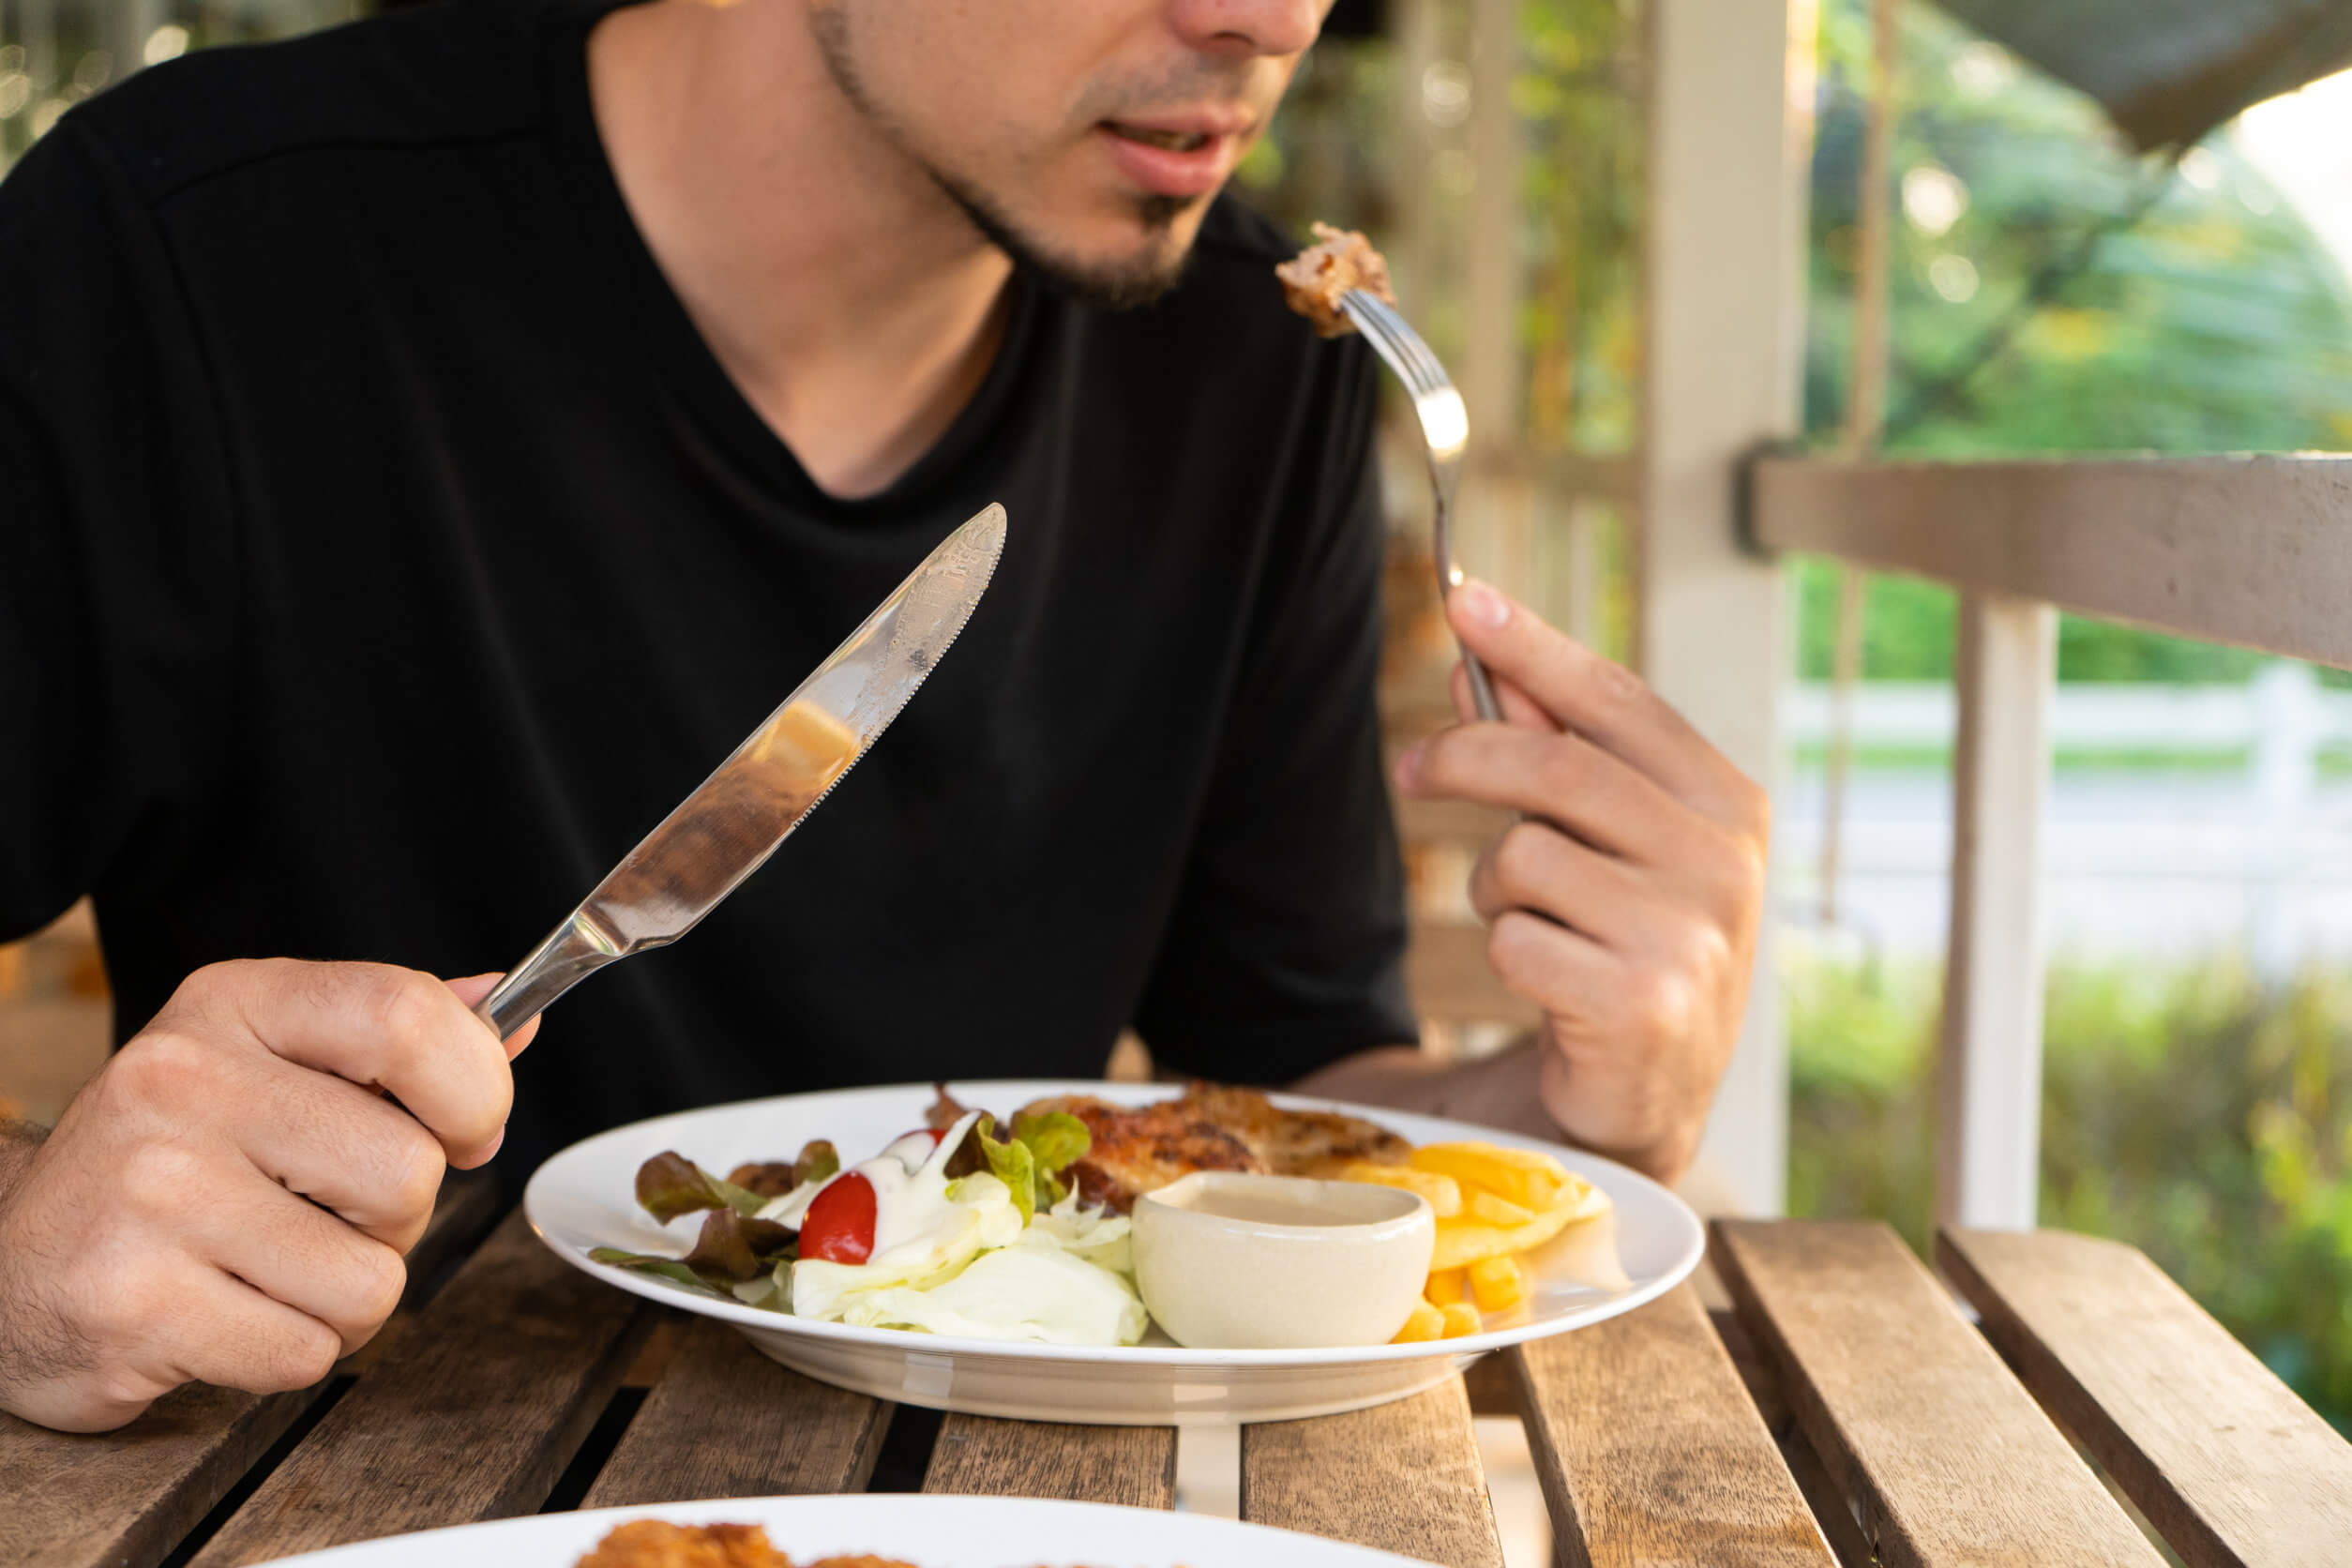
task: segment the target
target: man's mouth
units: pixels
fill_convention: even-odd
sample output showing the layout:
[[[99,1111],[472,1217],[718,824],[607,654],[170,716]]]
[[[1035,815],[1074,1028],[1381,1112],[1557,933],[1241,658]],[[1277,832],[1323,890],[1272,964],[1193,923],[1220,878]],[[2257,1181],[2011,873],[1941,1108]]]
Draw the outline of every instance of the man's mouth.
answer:
[[[1108,120],[1105,127],[1116,136],[1146,145],[1176,152],[1192,152],[1206,146],[1213,138],[1204,133],[1153,129]]]
[[[1244,145],[1251,122],[1246,113],[1219,108],[1175,112],[1153,117],[1157,123],[1106,119],[1096,125],[1113,164],[1125,182],[1152,195],[1185,200],[1210,195],[1226,180]]]

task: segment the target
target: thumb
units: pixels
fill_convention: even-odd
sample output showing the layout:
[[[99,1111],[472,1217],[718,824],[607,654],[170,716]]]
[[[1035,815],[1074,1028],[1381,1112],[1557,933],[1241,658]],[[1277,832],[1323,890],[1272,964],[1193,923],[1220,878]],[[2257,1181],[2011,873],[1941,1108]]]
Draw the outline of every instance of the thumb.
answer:
[[[445,981],[450,990],[470,1008],[477,1007],[505,976],[500,972]],[[504,1042],[509,1059],[519,1056],[535,1039],[540,1024],[540,1016],[535,1016]]]

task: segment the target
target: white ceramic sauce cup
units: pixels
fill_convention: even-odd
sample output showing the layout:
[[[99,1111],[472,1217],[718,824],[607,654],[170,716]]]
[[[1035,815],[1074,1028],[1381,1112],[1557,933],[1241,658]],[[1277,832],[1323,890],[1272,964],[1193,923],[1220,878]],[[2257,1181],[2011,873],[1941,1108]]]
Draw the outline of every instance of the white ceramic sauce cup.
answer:
[[[1196,1349],[1291,1349],[1370,1346],[1392,1341],[1421,1299],[1434,1249],[1435,1215],[1426,1200],[1415,1194],[1375,1184],[1230,1172],[1196,1172],[1138,1199],[1131,1212],[1133,1252],[1139,1294],[1159,1327],[1182,1346]]]

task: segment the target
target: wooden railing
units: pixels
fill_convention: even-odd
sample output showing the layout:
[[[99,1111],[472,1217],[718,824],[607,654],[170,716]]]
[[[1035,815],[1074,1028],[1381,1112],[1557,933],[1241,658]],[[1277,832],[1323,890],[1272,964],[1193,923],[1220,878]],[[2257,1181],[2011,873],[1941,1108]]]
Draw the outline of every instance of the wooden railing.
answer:
[[[2043,965],[2038,843],[2047,776],[2058,607],[2172,633],[2342,665],[2352,654],[2352,457],[2298,456],[1892,464],[1776,456],[1755,465],[1749,529],[1767,549],[1808,551],[1949,581],[1961,589],[1952,907],[1939,1063],[1939,1210],[1943,1219],[1971,1226],[2030,1227],[2035,1219]]]

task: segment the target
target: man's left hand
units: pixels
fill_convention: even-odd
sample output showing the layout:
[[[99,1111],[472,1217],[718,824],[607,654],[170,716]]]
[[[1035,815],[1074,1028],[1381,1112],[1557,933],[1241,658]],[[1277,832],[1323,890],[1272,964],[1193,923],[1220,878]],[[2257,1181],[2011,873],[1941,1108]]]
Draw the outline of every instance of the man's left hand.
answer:
[[[1574,1140],[1671,1181],[1687,1168],[1741,1028],[1763,899],[1770,811],[1767,795],[1629,671],[1591,652],[1486,585],[1471,581],[1450,595],[1447,615],[1466,645],[1486,663],[1504,721],[1475,722],[1466,671],[1455,671],[1454,701],[1465,722],[1416,745],[1398,761],[1397,787],[1409,796],[1469,800],[1525,814],[1486,851],[1470,878],[1471,902],[1489,927],[1488,958],[1508,988],[1544,1009],[1538,1084],[1545,1111]]]

